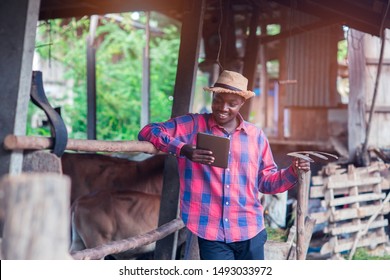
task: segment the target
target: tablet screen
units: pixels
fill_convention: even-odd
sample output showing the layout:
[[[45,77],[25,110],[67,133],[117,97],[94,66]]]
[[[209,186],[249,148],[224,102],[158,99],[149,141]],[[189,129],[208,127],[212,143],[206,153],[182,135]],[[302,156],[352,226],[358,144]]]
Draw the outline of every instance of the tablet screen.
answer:
[[[214,158],[215,156],[215,161],[211,165],[216,167],[227,168],[228,164],[228,159],[230,144],[230,139],[225,137],[199,132],[197,135],[197,149],[211,150],[213,153]]]

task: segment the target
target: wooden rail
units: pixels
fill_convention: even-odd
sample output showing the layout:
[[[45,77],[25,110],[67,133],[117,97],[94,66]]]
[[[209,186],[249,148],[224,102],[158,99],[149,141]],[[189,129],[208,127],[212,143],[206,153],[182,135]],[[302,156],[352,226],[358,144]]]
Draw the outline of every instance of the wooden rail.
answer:
[[[150,154],[156,154],[161,153],[151,143],[144,141],[115,141],[68,139],[66,150],[93,152],[142,152]],[[7,135],[4,140],[3,146],[7,150],[38,150],[49,149],[53,147],[53,139],[48,137],[27,136]]]
[[[127,239],[116,241],[111,242],[97,247],[75,252],[70,255],[75,259],[82,260],[94,260],[101,259],[108,255],[119,253],[146,245],[150,244],[167,236],[172,233],[181,229],[185,226],[183,222],[179,217],[163,225],[156,229],[142,235],[135,236]]]

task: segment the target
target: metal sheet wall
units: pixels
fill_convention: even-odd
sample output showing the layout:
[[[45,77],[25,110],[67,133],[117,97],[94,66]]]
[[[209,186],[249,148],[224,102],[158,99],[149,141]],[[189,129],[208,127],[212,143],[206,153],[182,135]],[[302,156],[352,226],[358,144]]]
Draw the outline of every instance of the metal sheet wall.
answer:
[[[290,82],[285,84],[286,88],[286,106],[289,107],[295,106],[300,107],[332,107],[336,106],[339,100],[338,94],[336,89],[337,69],[337,45],[340,32],[340,27],[336,27],[332,26],[319,29],[290,37],[286,43],[286,78]],[[319,20],[301,13],[294,12],[294,16],[289,21],[294,25],[287,28],[293,28],[297,26],[304,26]],[[296,83],[291,83],[291,81],[296,81]]]

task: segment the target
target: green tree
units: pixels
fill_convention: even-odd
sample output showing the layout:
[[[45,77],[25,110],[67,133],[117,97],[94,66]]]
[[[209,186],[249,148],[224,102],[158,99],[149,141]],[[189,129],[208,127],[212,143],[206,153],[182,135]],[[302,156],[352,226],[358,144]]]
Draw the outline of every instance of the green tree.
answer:
[[[135,140],[140,128],[142,69],[143,50],[145,46],[145,33],[143,29],[135,28],[130,12],[116,17],[100,17],[98,26],[96,30],[96,66],[97,108],[97,138],[103,140]],[[53,20],[48,23],[39,25],[36,53],[43,58],[58,61],[65,67],[66,71],[63,78],[72,82],[72,102],[62,107],[62,114],[66,124],[69,128],[69,138],[86,138],[86,110],[87,106],[86,89],[86,40],[89,30],[89,17],[79,19]],[[178,28],[175,24],[166,19],[161,21],[162,15],[157,15],[155,20],[152,13],[151,22],[161,30],[157,35],[152,34],[150,44],[151,121],[160,121],[166,119],[170,116],[172,104],[172,96],[176,73],[178,52],[180,42]],[[28,134],[49,135],[48,130],[28,128]],[[145,23],[146,17],[141,13],[140,23]],[[36,109],[30,108],[29,116],[33,114]],[[49,101],[53,104],[54,100],[48,95]]]

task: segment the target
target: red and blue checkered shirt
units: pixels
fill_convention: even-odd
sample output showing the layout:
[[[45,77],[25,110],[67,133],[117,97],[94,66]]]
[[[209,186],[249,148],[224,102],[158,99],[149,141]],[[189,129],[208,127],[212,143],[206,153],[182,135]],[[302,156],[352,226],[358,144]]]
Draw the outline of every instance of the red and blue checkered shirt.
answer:
[[[297,176],[291,165],[286,169],[278,170],[273,158],[268,140],[261,129],[246,121],[239,115],[240,124],[234,132],[229,134],[215,122],[211,114],[188,114],[160,123],[151,123],[144,127],[138,135],[138,140],[151,142],[157,149],[175,155],[178,159],[178,166],[180,177],[180,211],[181,217],[187,228],[197,236],[209,240],[231,242],[248,240],[264,229],[263,209],[259,197],[259,192],[270,194],[280,193],[292,188],[297,182]],[[181,148],[186,144],[196,146],[196,136],[199,131],[230,138],[229,164],[226,169],[193,162],[180,154]]]

